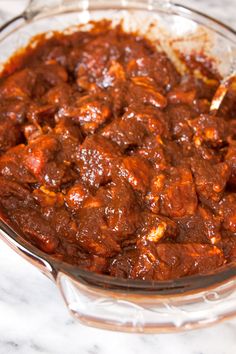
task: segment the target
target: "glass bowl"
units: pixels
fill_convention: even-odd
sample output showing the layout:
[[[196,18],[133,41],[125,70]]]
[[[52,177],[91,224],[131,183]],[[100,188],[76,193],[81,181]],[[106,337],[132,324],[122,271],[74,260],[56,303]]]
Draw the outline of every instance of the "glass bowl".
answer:
[[[210,325],[236,315],[236,264],[223,267],[212,274],[191,276],[171,281],[149,281],[118,279],[93,273],[56,260],[37,249],[25,241],[15,226],[13,227],[7,217],[0,212],[0,237],[25,258],[33,264],[56,283],[71,314],[85,324],[106,329],[120,331],[153,333],[182,331]],[[191,70],[187,62],[181,61],[182,55],[186,57],[193,53],[207,56],[217,68],[223,77],[229,74],[235,66],[236,56],[236,32],[220,22],[198,12],[181,5],[167,1],[121,0],[110,1],[82,0],[57,0],[49,1],[33,0],[24,12],[4,25],[0,29],[0,69],[5,61],[18,49],[25,46],[33,36],[46,31],[49,37],[53,30],[65,30],[69,33],[75,29],[78,24],[89,29],[89,20],[110,19],[113,24],[118,24],[122,18],[124,26],[127,31],[136,30],[154,40],[158,38],[157,46],[161,47],[175,63],[180,71]],[[200,66],[194,70],[201,70]]]

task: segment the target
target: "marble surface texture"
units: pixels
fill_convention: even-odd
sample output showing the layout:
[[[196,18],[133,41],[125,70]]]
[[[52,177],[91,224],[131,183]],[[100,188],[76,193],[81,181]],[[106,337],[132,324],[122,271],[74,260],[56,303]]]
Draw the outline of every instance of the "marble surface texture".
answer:
[[[4,243],[0,240],[0,354],[34,354],[38,353],[51,354],[142,354],[156,353],[167,354],[236,354],[236,319],[215,326],[207,329],[178,334],[152,335],[128,334],[111,332],[89,328],[79,324],[70,317],[57,289],[54,284],[33,267],[7,247]],[[236,0],[183,0],[182,2],[218,18],[236,28]],[[25,5],[26,1],[16,0],[0,1],[0,23],[21,10]]]

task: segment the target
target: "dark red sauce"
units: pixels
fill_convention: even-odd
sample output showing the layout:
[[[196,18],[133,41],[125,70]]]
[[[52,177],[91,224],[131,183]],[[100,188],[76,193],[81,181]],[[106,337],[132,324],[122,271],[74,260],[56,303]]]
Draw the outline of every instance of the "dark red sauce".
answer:
[[[216,74],[209,75],[211,68],[207,63],[207,58],[202,58],[201,63],[210,79],[214,76],[214,81],[195,78],[193,74],[181,76],[165,53],[159,52],[151,42],[135,34],[127,34],[119,27],[112,29],[108,22],[98,23],[90,32],[78,31],[69,35],[55,33],[49,40],[39,35],[36,48],[29,47],[14,56],[5,67],[0,83],[0,206],[29,242],[58,259],[95,272],[124,278],[161,280],[178,278],[191,274],[205,274],[236,260],[236,143],[235,139],[236,95],[234,91],[229,92],[217,116],[209,114],[210,102],[219,83]],[[196,57],[190,60],[193,68],[200,59]]]

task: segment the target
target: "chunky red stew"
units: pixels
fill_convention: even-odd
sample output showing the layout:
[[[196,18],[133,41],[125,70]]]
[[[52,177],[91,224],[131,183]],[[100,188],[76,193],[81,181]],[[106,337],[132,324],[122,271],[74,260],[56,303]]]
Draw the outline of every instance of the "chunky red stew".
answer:
[[[2,210],[30,243],[57,259],[91,271],[121,278],[167,280],[194,274],[202,274],[212,272],[227,263],[236,261],[236,92],[231,88],[218,114],[209,114],[210,102],[219,83],[219,75],[212,70],[206,58],[201,60],[193,55],[191,64],[185,76],[180,74],[165,53],[158,50],[153,43],[137,34],[125,33],[120,26],[111,29],[109,22],[101,22],[89,31],[79,30],[68,35],[56,33],[50,38],[39,36],[36,45],[30,46],[13,57],[3,71],[0,82],[0,202]],[[190,70],[199,64],[198,77]],[[201,66],[207,77],[200,76]]]

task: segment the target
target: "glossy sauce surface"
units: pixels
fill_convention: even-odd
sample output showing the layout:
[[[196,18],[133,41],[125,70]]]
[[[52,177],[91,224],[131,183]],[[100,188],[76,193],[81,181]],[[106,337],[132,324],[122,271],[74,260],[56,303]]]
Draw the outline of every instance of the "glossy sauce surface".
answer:
[[[27,240],[58,259],[95,272],[123,278],[164,280],[211,272],[227,263],[236,262],[236,92],[231,89],[217,115],[209,114],[210,102],[219,83],[219,77],[212,72],[208,80],[194,77],[191,73],[181,76],[164,52],[159,52],[152,43],[136,34],[125,34],[119,26],[112,29],[108,22],[100,22],[89,32],[78,31],[69,35],[55,33],[49,40],[39,36],[36,48],[30,47],[14,57],[7,65],[0,81],[0,207],[20,229]]]

